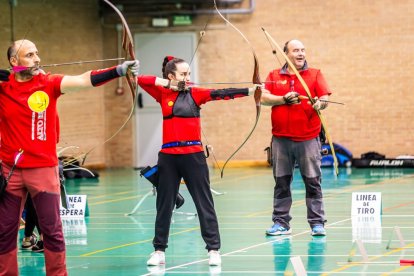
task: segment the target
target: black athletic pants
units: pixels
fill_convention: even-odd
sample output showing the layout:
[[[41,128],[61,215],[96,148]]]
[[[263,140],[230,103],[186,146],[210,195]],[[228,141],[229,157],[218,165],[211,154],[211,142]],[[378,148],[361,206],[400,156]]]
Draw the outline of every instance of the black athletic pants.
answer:
[[[36,227],[37,227],[39,235],[42,233],[41,232],[38,222],[37,214],[32,202],[31,195],[29,194],[28,193],[25,205],[26,211],[25,226],[24,233],[25,237],[29,237],[33,234],[35,226]]]
[[[214,208],[214,204],[210,188],[209,173],[205,157],[203,152],[177,155],[173,154],[165,154],[160,152],[158,161],[159,175],[159,184],[157,190],[157,201],[156,203],[157,213],[155,225],[155,236],[153,241],[154,249],[164,251],[167,246],[172,214],[175,204],[177,194],[182,177],[185,182],[188,190],[193,200],[196,207],[200,223],[201,233],[206,245],[206,250],[218,250],[220,247],[220,238],[217,217]]]

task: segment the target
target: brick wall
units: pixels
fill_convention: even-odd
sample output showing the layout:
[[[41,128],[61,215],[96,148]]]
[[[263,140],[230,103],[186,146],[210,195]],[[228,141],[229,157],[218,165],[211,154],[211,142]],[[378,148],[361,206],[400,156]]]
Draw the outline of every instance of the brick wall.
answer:
[[[229,16],[230,20],[239,27],[252,43],[259,58],[262,79],[266,78],[267,73],[275,67],[280,67],[279,63],[272,57],[270,47],[259,27],[265,27],[280,45],[291,38],[297,38],[303,41],[307,50],[307,58],[309,65],[321,69],[334,93],[330,99],[346,103],[346,106],[331,105],[324,113],[333,140],[349,148],[355,156],[368,151],[374,150],[392,157],[403,154],[413,154],[414,123],[413,119],[414,109],[411,103],[414,98],[411,77],[413,52],[410,45],[413,43],[414,1],[291,1],[257,0],[256,12],[251,16]],[[248,47],[230,27],[222,30],[213,30],[205,37],[204,44],[200,51],[200,64],[202,81],[248,81],[252,74],[253,62]],[[245,99],[232,103],[224,103],[207,105],[203,113],[204,127],[210,141],[215,147],[219,159],[226,158],[252,126],[255,111],[251,99]],[[263,111],[260,123],[252,138],[241,152],[237,155],[237,159],[257,159],[265,157],[261,150],[268,144],[270,137],[270,115],[268,107],[262,107]]]
[[[357,156],[366,151],[377,151],[392,157],[403,154],[413,154],[414,123],[412,119],[414,95],[411,91],[412,50],[414,18],[414,2],[382,0],[374,1],[320,1],[314,0],[298,1],[256,0],[256,11],[251,15],[232,15],[228,17],[251,41],[259,58],[261,75],[263,81],[269,71],[281,65],[272,57],[270,46],[259,27],[265,27],[280,45],[293,37],[303,41],[307,50],[307,59],[310,66],[321,69],[333,91],[332,100],[345,102],[346,106],[331,105],[324,113],[334,141],[347,147]],[[27,38],[35,42],[39,49],[43,64],[80,60],[98,59],[116,56],[116,33],[113,26],[101,26],[99,17],[97,1],[88,0],[52,1],[40,1],[19,0],[15,10],[16,22],[15,28],[16,38],[23,37],[27,31]],[[107,86],[63,96],[59,104],[61,123],[61,146],[81,146],[79,152],[83,152],[101,143],[119,127],[128,115],[130,108],[130,99],[127,89],[122,97],[115,94],[117,83],[113,82]],[[236,32],[216,16],[202,41],[198,52],[201,82],[228,82],[251,81],[253,61],[249,47]],[[207,103],[202,110],[202,125],[208,141],[213,147],[217,159],[224,160],[242,142],[254,123],[255,108],[251,97],[232,101]],[[109,166],[132,166],[134,147],[133,128],[131,122],[115,139],[103,146],[98,146],[90,155],[88,163]],[[262,107],[262,115],[257,129],[247,144],[236,156],[235,160],[265,160],[264,150],[270,140],[270,107]],[[7,64],[5,53],[10,40],[10,22],[8,1],[0,1],[0,47],[4,54],[0,61],[0,66],[4,68]],[[67,74],[78,74],[90,69],[110,66],[114,63],[53,68],[49,71]],[[194,21],[201,31],[207,17],[201,16]],[[136,28],[135,33],[144,31]]]
[[[104,34],[111,27],[103,27],[100,21],[98,5],[98,1],[83,1],[79,0],[61,1],[39,1],[19,0],[15,10],[15,39],[26,38],[36,43],[43,64],[58,63],[72,61],[81,61],[116,57],[116,33],[112,31],[112,36],[108,38]],[[132,158],[130,146],[132,142],[131,123],[119,135],[102,147],[102,143],[113,134],[126,118],[130,109],[130,103],[129,94],[125,92],[125,96],[115,96],[116,81],[107,86],[90,89],[65,95],[60,98],[58,105],[61,123],[60,148],[70,147],[64,153],[77,156],[91,150],[85,163],[96,166],[131,166]],[[1,68],[7,67],[6,51],[11,39],[9,6],[7,1],[0,1],[0,9],[1,13],[0,22],[0,49],[3,49],[3,56],[0,60]],[[102,63],[47,68],[47,72],[75,75],[91,70],[115,65],[114,61]]]

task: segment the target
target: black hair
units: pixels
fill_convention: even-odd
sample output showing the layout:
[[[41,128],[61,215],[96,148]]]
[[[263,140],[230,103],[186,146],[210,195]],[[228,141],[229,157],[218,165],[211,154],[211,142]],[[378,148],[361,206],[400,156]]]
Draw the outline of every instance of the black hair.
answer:
[[[162,68],[163,78],[168,79],[168,75],[171,73],[172,74],[174,74],[177,69],[176,64],[177,64],[185,62],[185,60],[179,58],[175,58],[170,56],[166,56],[164,59],[162,66]]]

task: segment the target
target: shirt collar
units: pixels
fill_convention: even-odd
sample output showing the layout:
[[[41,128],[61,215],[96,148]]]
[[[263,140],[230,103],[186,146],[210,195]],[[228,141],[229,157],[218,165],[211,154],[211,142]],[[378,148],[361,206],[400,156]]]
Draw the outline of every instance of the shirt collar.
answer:
[[[288,70],[288,65],[286,62],[281,69],[280,72],[280,74],[290,74]],[[306,71],[308,68],[307,62],[305,59],[304,66],[299,70],[297,71]]]

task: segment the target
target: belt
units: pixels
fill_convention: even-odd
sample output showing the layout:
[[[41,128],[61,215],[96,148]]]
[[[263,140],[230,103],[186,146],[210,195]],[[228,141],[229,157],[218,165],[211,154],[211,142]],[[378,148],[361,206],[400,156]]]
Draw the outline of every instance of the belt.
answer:
[[[202,145],[201,141],[195,140],[197,141],[180,141],[167,143],[162,145],[162,149],[174,147],[180,147],[189,146],[198,145]]]

